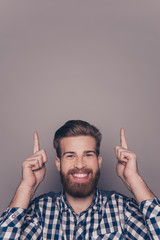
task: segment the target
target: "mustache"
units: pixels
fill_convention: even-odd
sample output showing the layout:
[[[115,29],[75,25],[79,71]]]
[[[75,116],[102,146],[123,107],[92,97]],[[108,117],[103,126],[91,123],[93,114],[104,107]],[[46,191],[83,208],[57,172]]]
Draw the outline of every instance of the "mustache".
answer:
[[[83,173],[81,172],[85,173],[89,173],[87,174],[92,173],[93,173],[93,170],[89,168],[82,168],[80,169],[76,167],[77,168],[74,168],[70,169],[67,173],[68,176],[70,174]]]

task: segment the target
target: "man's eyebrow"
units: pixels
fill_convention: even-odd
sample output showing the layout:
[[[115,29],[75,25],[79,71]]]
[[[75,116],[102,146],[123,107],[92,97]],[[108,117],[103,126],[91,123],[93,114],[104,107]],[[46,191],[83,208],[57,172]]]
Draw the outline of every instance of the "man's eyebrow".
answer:
[[[96,154],[96,151],[92,150],[88,150],[84,151],[85,155],[87,153],[92,153]],[[69,152],[65,152],[64,151],[63,156],[67,154],[76,154],[76,153],[72,151],[67,151]]]
[[[64,151],[63,156],[67,154],[74,154],[76,153],[71,151],[69,152],[65,152]]]
[[[96,151],[92,150],[86,150],[88,151],[84,151],[84,153],[92,153],[96,154]]]

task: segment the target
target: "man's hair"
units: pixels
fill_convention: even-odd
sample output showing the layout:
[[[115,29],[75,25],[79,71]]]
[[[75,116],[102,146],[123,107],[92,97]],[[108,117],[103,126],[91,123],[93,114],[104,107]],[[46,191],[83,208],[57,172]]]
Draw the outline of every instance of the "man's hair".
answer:
[[[56,148],[57,157],[60,158],[61,158],[60,140],[65,137],[82,136],[90,136],[96,139],[96,155],[98,156],[100,152],[100,145],[102,137],[102,135],[99,130],[94,126],[85,121],[79,120],[71,120],[69,121],[68,121],[61,127],[55,132],[53,143],[55,150]]]

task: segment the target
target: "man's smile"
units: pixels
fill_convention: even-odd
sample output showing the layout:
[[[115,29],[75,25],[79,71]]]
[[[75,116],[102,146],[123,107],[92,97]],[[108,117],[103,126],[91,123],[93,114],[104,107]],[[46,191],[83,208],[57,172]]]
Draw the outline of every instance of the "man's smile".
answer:
[[[85,181],[89,179],[89,177],[90,173],[86,173],[80,172],[81,173],[77,173],[71,174],[74,180],[77,181]]]

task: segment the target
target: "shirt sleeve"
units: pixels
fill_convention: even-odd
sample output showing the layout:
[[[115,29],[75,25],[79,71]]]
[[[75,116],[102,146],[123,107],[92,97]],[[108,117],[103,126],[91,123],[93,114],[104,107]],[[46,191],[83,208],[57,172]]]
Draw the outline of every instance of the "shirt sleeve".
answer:
[[[126,222],[125,227],[125,235],[130,239],[141,239],[146,240],[150,239],[155,240],[160,239],[160,201],[156,198],[152,200],[146,200],[142,202],[138,205],[136,201],[132,199],[132,200],[128,201],[126,206],[125,213],[125,218]]]
[[[160,200],[156,198],[152,200],[147,200],[140,203],[140,210],[142,211],[146,226],[152,240],[153,239],[160,239]]]
[[[37,215],[35,211],[34,204],[32,204],[27,210],[22,208],[13,208],[11,209],[7,208],[0,218],[0,239],[10,240],[15,239],[21,239],[19,240],[28,239],[41,239],[42,230],[41,229],[41,224],[39,216]]]

